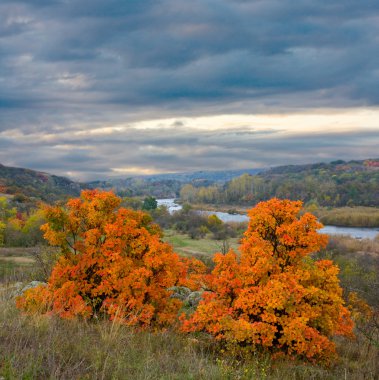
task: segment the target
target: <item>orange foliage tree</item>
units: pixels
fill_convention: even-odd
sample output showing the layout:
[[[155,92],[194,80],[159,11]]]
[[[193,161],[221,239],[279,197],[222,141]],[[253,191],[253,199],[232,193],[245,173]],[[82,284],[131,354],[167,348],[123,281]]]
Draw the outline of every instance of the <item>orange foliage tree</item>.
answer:
[[[298,215],[303,203],[296,201],[273,199],[266,202],[261,202],[249,212],[250,221],[238,255],[231,250],[226,255],[216,254],[214,258],[215,266],[210,279],[210,291],[205,292],[197,310],[187,319],[183,317],[183,330],[188,332],[193,331],[204,331],[229,344],[255,349],[259,348],[280,354],[312,360],[329,361],[335,354],[335,346],[330,338],[335,335],[351,336],[353,325],[347,309],[344,304],[338,278],[338,268],[329,260],[314,261],[308,256],[327,244],[327,236],[317,232],[322,226],[312,214]]]
[[[48,222],[43,226],[44,236],[50,244],[61,248],[62,255],[53,270],[47,286],[42,286],[28,290],[17,300],[18,307],[29,312],[39,311],[56,314],[64,318],[72,318],[77,317],[88,318],[106,315],[128,325],[164,327],[174,322],[182,303],[177,299],[171,298],[169,288],[175,285],[184,285],[195,289],[206,267],[202,263],[194,260],[181,260],[172,250],[171,246],[162,242],[160,228],[151,222],[150,216],[145,213],[119,208],[121,200],[111,192],[102,192],[95,190],[83,191],[80,198],[68,200],[66,207],[52,206],[45,208],[45,214]]]

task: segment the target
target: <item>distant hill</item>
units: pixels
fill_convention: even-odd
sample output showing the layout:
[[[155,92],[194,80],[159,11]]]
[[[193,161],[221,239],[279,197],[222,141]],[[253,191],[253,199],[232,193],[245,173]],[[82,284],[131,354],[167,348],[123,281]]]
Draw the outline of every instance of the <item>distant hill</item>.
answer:
[[[86,183],[78,183],[64,177],[54,175],[43,172],[22,168],[8,167],[0,164],[0,194],[15,195],[19,198],[25,197],[32,200],[42,200],[47,202],[51,202],[69,197],[78,196],[82,188],[89,188],[112,189],[122,196],[140,196],[151,195],[158,198],[178,196],[182,186],[187,183],[191,183],[195,186],[207,186],[216,183],[222,184],[244,173],[255,174],[263,169],[230,170],[224,171],[203,171],[184,173],[173,173],[143,176],[135,176],[123,179],[111,179],[103,181],[94,181]]]
[[[118,195],[123,197],[146,196],[152,196],[158,198],[175,198],[178,194],[183,183],[179,181],[162,179],[163,180],[155,180],[151,178],[139,177],[131,177],[124,179],[112,179],[104,181],[93,181],[85,184],[87,188],[95,188],[107,190],[114,190]]]
[[[151,195],[157,198],[169,198],[181,195],[184,200],[196,202],[250,205],[254,203],[274,197],[294,199],[300,199],[307,203],[315,203],[321,206],[374,206],[379,207],[379,159],[344,161],[340,160],[327,163],[321,163],[301,165],[288,165],[266,169],[227,170],[221,171],[203,171],[184,173],[174,173],[144,176],[136,176],[123,179],[111,179],[104,181],[95,181],[83,184],[75,182],[66,178],[28,169],[7,167],[0,164],[0,194],[10,194],[49,202],[79,195],[82,188],[90,188],[113,189],[121,196],[142,196]],[[181,192],[185,185],[185,191]]]
[[[86,184],[91,188],[113,189],[119,194],[125,196],[138,196],[151,195],[158,198],[170,198],[178,196],[182,186],[189,183],[196,187],[205,186],[209,186],[215,184],[221,185],[228,181],[245,173],[252,175],[262,171],[264,169],[243,169],[239,170],[207,171],[202,171],[183,173],[172,173],[152,175],[142,176],[135,176],[123,179],[111,179],[104,181],[93,181]]]
[[[321,163],[305,165],[292,165],[276,167],[262,173],[258,176],[263,180],[266,196],[267,197],[277,196],[283,198],[300,199],[306,202],[314,201],[323,206],[347,206],[351,205],[370,206],[379,206],[379,159],[370,159],[366,160],[355,160],[346,162],[341,160],[335,161],[328,163]]]
[[[347,162],[340,160],[331,162],[302,165],[291,165],[275,167],[252,176],[247,174],[234,178],[222,186],[215,186],[196,187],[187,185],[181,189],[181,198],[186,201],[201,203],[211,203],[249,205],[275,197],[295,200],[299,199],[306,203],[313,203],[322,206],[334,207],[347,206],[374,206],[379,207],[379,159],[368,159],[370,160],[352,161]]]
[[[261,168],[259,169],[253,169],[248,169],[229,170],[207,171],[199,171],[183,173],[173,173],[161,174],[145,176],[147,179],[156,181],[157,180],[174,180],[179,181],[185,183],[207,181],[214,183],[217,182],[223,183],[229,181],[234,178],[246,173],[252,175],[256,174],[265,170]]]
[[[8,167],[0,164],[0,193],[15,195],[21,199],[24,197],[49,202],[69,197],[70,196],[78,196],[80,193],[81,185],[64,177],[57,176],[42,172],[22,168]]]

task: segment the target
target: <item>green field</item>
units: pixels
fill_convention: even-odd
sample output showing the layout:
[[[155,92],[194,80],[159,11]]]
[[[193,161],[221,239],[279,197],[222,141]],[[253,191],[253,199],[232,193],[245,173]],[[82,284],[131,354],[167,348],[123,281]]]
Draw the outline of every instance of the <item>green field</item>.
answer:
[[[165,230],[163,240],[169,243],[173,246],[175,252],[187,257],[195,257],[206,262],[210,262],[214,254],[218,252],[223,252],[225,249],[232,248],[237,251],[239,244],[239,238],[230,238],[225,241],[215,240],[208,237],[200,239],[191,239],[188,235],[179,233],[172,230]]]

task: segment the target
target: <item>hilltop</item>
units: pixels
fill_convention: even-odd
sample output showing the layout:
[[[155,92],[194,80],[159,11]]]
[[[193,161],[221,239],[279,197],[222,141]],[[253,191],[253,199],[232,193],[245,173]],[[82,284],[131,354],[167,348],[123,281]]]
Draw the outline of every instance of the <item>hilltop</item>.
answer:
[[[0,193],[4,194],[17,196],[19,199],[28,198],[49,202],[64,198],[71,196],[78,196],[80,193],[81,185],[67,178],[29,169],[12,167],[8,167],[0,164]]]

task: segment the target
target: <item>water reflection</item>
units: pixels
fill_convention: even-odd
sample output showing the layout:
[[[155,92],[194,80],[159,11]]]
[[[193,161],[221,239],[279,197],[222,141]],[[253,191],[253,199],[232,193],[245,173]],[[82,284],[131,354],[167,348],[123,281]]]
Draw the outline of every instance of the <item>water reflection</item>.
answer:
[[[352,237],[358,239],[374,239],[379,233],[379,228],[367,228],[345,227],[330,226],[329,225],[320,230],[320,232],[325,233],[329,235],[344,235]],[[209,215],[215,214],[220,219],[224,222],[244,222],[248,221],[248,217],[246,215],[236,214],[230,214],[222,212],[204,211],[199,212]],[[170,213],[181,210],[182,206],[176,203],[175,204],[175,199],[158,199],[157,201],[159,206],[163,205],[167,207]]]

